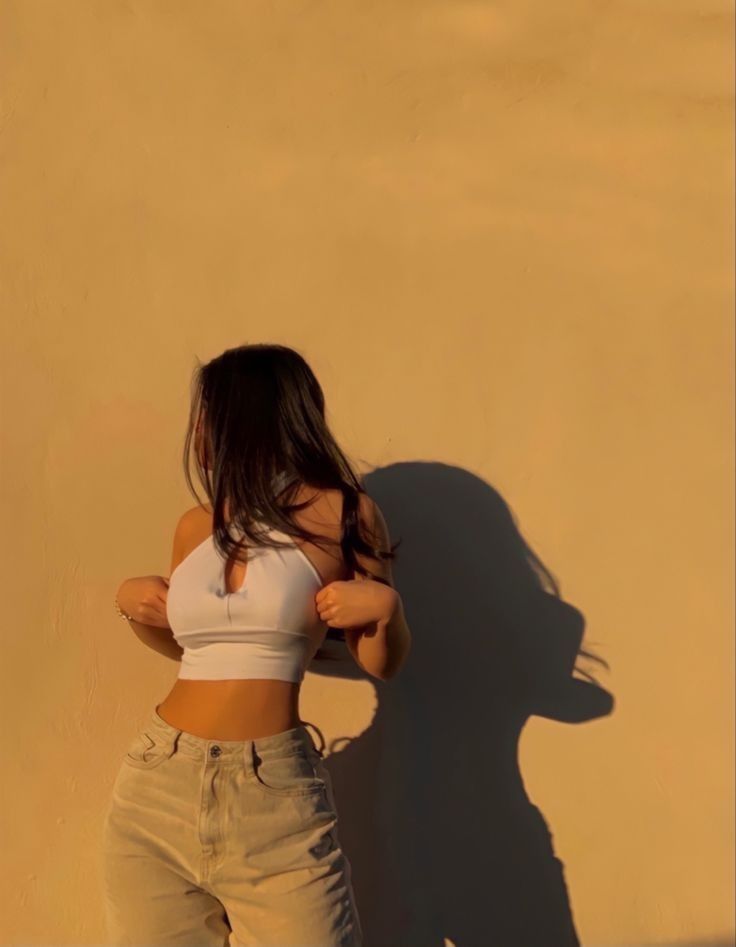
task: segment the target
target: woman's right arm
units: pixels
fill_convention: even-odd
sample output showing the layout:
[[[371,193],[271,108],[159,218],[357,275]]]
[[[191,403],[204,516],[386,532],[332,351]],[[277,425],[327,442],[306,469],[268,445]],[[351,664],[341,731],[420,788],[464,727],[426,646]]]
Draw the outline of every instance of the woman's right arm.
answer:
[[[152,575],[127,579],[122,582],[117,592],[117,601],[122,611],[131,616],[128,624],[141,642],[161,654],[176,661],[181,659],[183,651],[174,638],[167,619],[166,608],[169,581],[166,577]],[[184,514],[177,525],[174,537],[171,572],[184,557],[186,542],[185,535],[187,531],[187,514]]]

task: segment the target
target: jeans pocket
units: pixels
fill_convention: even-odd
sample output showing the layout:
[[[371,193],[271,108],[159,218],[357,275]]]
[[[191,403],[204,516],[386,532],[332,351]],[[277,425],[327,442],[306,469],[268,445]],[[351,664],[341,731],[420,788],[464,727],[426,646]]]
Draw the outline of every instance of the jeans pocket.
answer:
[[[123,759],[125,764],[140,769],[151,769],[158,766],[171,757],[174,751],[174,742],[166,739],[153,731],[143,731],[138,733],[126,752]]]
[[[261,757],[254,751],[252,782],[262,791],[271,795],[288,797],[316,795],[325,791],[326,785],[316,753],[301,747],[287,751],[265,751]]]

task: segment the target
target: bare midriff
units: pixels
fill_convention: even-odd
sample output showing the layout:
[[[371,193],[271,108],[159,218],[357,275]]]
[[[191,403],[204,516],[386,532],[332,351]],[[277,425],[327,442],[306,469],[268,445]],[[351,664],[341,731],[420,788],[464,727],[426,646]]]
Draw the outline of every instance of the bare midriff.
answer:
[[[174,727],[206,739],[235,740],[255,739],[267,736],[298,726],[300,722],[298,707],[300,684],[296,682],[258,679],[210,680],[177,679],[168,695],[156,708],[160,716]]]
[[[194,680],[178,678],[167,696],[155,709],[162,718],[176,728],[206,739],[233,740],[255,739],[272,735],[300,725],[299,702],[300,683],[273,679]],[[330,497],[323,495],[310,518],[302,515],[299,519],[307,528],[331,537],[339,550],[340,505],[330,507]],[[342,559],[338,553],[333,557],[309,543],[305,548],[305,552],[327,583],[344,577]],[[232,561],[225,570],[226,591],[233,592],[242,587],[248,566]],[[211,508],[205,506],[200,541],[211,531]],[[305,495],[301,490],[296,502],[302,502]]]

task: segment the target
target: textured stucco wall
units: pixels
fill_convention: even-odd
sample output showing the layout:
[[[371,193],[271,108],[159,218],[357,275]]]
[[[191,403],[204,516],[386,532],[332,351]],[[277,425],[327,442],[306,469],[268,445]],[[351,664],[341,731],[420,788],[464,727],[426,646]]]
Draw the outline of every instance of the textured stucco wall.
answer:
[[[175,666],[142,647],[112,611],[111,596],[124,575],[168,572],[173,523],[192,501],[183,484],[179,456],[193,353],[204,359],[243,341],[283,341],[304,351],[324,384],[335,432],[354,457],[367,466],[427,458],[470,471],[494,487],[586,621],[588,640],[612,665],[603,681],[618,700],[613,715],[577,728],[534,716],[524,730],[519,754],[528,792],[546,818],[565,869],[576,926],[585,946],[726,943],[732,922],[733,771],[732,444],[732,9],[726,0],[548,4],[537,0],[363,4],[11,0],[1,5],[2,291],[3,723],[4,737],[2,944],[97,944],[102,938],[97,846],[102,813],[124,743],[173,681]],[[309,675],[303,712],[334,738],[367,732],[380,700],[371,682]],[[453,585],[426,579],[426,592],[454,609]],[[446,667],[451,667],[461,626],[447,627]],[[408,617],[427,611],[415,592]],[[442,709],[443,682],[437,674],[435,712]]]

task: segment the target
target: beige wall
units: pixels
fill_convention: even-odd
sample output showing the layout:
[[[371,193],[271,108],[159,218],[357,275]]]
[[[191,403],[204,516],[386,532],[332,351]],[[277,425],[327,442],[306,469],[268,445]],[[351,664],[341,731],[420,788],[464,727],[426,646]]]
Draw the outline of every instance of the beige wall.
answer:
[[[175,678],[175,666],[141,646],[112,611],[112,596],[122,576],[168,572],[172,524],[192,500],[184,486],[179,460],[192,362],[244,341],[282,341],[303,351],[324,384],[335,433],[363,468],[420,458],[468,470],[495,487],[585,620],[588,640],[612,665],[599,679],[617,698],[612,715],[578,727],[532,717],[519,750],[527,789],[553,831],[579,935],[586,946],[728,943],[733,921],[733,355],[732,9],[725,0],[547,4],[536,0],[359,4],[277,3],[11,2],[2,3],[2,396],[4,825],[2,944],[100,944],[97,846],[102,814],[123,746]],[[308,676],[303,712],[334,737],[368,732],[378,702],[373,684]]]

